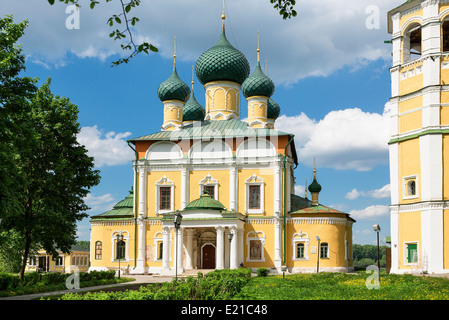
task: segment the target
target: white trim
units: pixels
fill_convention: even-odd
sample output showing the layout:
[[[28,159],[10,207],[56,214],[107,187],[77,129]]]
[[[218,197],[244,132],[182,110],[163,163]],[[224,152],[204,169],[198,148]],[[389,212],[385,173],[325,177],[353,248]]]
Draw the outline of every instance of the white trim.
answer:
[[[125,258],[124,260],[120,260],[120,262],[128,262],[130,261],[129,254],[129,248],[130,240],[129,242],[130,237],[128,231],[116,230],[111,233],[111,245],[112,249],[111,256],[111,262],[117,262],[119,261],[115,259],[116,253],[116,236],[117,234],[121,234],[123,235],[123,239],[125,242]]]
[[[159,243],[162,243],[162,247],[163,245],[163,233],[161,232],[157,232],[155,235],[153,240],[154,240],[155,253],[153,259],[153,261],[157,262],[158,261],[162,261],[163,259],[163,255],[160,260],[158,259],[159,251]]]
[[[174,183],[164,175],[160,180],[156,182],[156,190],[155,209],[156,215],[171,212],[175,211],[174,210]],[[162,187],[170,187],[170,197],[171,195],[170,204],[170,209],[162,210],[159,209],[160,195],[160,188]]]
[[[418,174],[414,174],[416,175],[404,176],[402,179],[402,199],[415,199],[419,198],[419,176]],[[415,194],[413,195],[408,195],[407,189],[408,191],[408,185],[407,185],[409,181],[415,181]]]
[[[254,173],[254,174],[245,180],[245,213],[250,214],[263,214],[264,212],[264,186],[265,184],[263,179],[258,176]],[[249,192],[250,186],[253,186],[256,185],[260,186],[260,208],[256,209],[250,209],[249,206]],[[250,182],[253,181],[254,179],[254,182]]]
[[[403,261],[405,266],[418,266],[420,263],[421,255],[420,257],[420,252],[419,247],[420,249],[419,241],[404,241],[403,244]],[[417,246],[417,262],[415,262],[409,263],[407,257],[408,251],[407,246],[410,244],[416,244]]]
[[[247,253],[246,262],[265,262],[264,250],[266,237],[264,232],[260,231],[251,231],[247,233],[246,240]],[[260,241],[261,243],[261,259],[251,259],[250,250],[250,241]],[[260,234],[261,236],[258,235]]]
[[[219,192],[218,187],[219,185],[218,180],[214,179],[209,172],[205,177],[205,178],[200,181],[199,186],[199,196],[201,196],[203,194],[205,185],[206,186],[213,186],[214,188],[214,199],[218,201],[219,201]]]
[[[299,232],[301,233],[294,233],[292,237],[292,260],[295,261],[305,261],[309,260],[309,238],[307,233],[302,233],[302,231]],[[296,257],[297,250],[296,246],[299,242],[304,244],[304,258],[300,258]]]
[[[145,157],[146,160],[177,160],[183,158],[183,154],[181,149],[176,143],[169,141],[159,141],[154,143],[150,146],[146,152]],[[161,145],[164,145],[171,146],[171,150],[169,152],[163,153],[169,155],[166,157],[152,157],[151,153]]]

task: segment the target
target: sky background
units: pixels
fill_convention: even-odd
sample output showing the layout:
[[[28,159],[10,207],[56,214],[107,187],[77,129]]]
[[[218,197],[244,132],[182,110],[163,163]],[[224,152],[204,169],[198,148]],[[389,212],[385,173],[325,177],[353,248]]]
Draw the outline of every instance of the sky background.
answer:
[[[284,21],[268,0],[226,0],[226,37],[237,48],[244,53],[250,64],[252,73],[256,64],[257,30],[260,34],[261,61],[277,88],[272,97],[281,107],[281,115],[274,125],[277,129],[295,134],[295,143],[300,163],[295,171],[295,193],[303,197],[305,183],[311,184],[315,157],[318,181],[322,186],[319,200],[323,204],[348,213],[357,221],[353,227],[353,241],[357,244],[374,244],[378,241],[371,225],[379,223],[381,243],[390,233],[389,209],[390,193],[388,157],[391,44],[384,44],[392,38],[387,32],[387,12],[401,4],[403,0],[341,0],[297,1],[295,6],[298,16]],[[77,139],[87,148],[103,178],[85,200],[91,208],[87,213],[94,215],[110,210],[113,205],[127,196],[133,182],[132,162],[134,154],[125,140],[159,131],[163,121],[162,104],[157,95],[157,87],[170,76],[173,64],[173,40],[176,35],[177,70],[181,79],[189,85],[192,79],[192,68],[200,54],[215,44],[221,31],[222,0],[147,0],[130,13],[141,20],[132,31],[137,43],[146,40],[160,49],[158,53],[142,54],[123,65],[111,67],[112,62],[124,56],[119,43],[108,37],[113,30],[106,23],[109,17],[120,12],[117,0],[110,3],[101,2],[91,11],[88,0],[80,0],[79,29],[68,29],[65,23],[75,17],[63,2],[50,6],[47,0],[0,0],[0,15],[13,14],[15,22],[28,19],[29,25],[20,43],[26,56],[26,76],[39,77],[39,85],[51,77],[51,91],[56,95],[67,97],[78,106],[81,131]],[[78,224],[78,240],[90,240],[90,225],[88,217]],[[204,89],[195,76],[195,97],[204,106]],[[240,119],[247,118],[246,99],[240,94]]]

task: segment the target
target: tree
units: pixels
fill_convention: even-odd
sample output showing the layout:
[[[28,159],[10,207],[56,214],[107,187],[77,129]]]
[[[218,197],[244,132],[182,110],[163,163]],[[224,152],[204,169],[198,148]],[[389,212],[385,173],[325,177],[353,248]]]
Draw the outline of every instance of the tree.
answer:
[[[22,178],[22,184],[19,189],[18,195],[19,211],[6,216],[2,222],[6,228],[13,229],[23,236],[24,242],[23,258],[20,273],[22,279],[30,248],[37,245],[45,250],[50,254],[57,256],[57,249],[69,254],[71,246],[76,243],[76,223],[89,216],[84,211],[88,209],[83,199],[89,193],[89,189],[98,184],[100,179],[98,170],[94,170],[93,158],[88,156],[86,148],[78,143],[76,137],[80,130],[77,120],[78,108],[67,98],[52,95],[50,88],[50,78],[38,90],[29,102],[18,112],[11,113],[10,118],[13,123],[21,125],[24,129],[21,135],[15,137],[16,152],[15,169]]]
[[[120,0],[121,6],[121,12],[113,15],[106,21],[111,28],[115,25],[121,25],[122,21],[125,26],[123,30],[115,29],[108,35],[115,40],[129,39],[126,44],[121,44],[121,48],[124,50],[131,50],[130,55],[126,58],[120,59],[112,63],[113,67],[123,63],[127,63],[139,53],[143,52],[148,54],[150,51],[154,52],[158,52],[158,48],[147,42],[143,42],[137,45],[133,38],[131,27],[135,25],[139,20],[137,17],[130,17],[129,15],[132,9],[133,9],[140,5],[141,0],[127,0],[129,1]],[[294,10],[294,5],[296,4],[296,0],[270,0],[270,3],[274,4],[274,8],[279,11],[284,20],[296,16],[297,14],[296,10]],[[66,4],[70,3],[80,7],[79,0],[60,0],[58,1]],[[100,2],[96,0],[90,0],[89,8],[94,9],[97,4]],[[55,0],[46,0],[52,5],[55,3]],[[105,0],[106,3],[113,1],[111,0]]]

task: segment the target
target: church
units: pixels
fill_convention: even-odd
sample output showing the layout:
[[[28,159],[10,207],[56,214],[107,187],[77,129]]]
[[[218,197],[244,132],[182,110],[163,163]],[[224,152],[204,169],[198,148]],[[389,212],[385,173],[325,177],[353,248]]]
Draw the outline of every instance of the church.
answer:
[[[160,129],[147,135],[130,139],[128,143],[135,153],[134,169],[134,185],[127,196],[109,211],[91,217],[91,270],[120,270],[135,274],[150,274],[171,275],[205,269],[268,268],[273,273],[292,273],[325,271],[334,272],[346,272],[353,269],[352,252],[352,227],[355,222],[348,214],[321,204],[319,196],[322,187],[318,181],[319,172],[314,169],[313,180],[303,198],[294,194],[295,179],[294,170],[299,164],[293,135],[276,129],[275,122],[280,114],[280,107],[272,98],[276,85],[262,70],[257,47],[257,64],[252,73],[246,56],[228,41],[225,30],[225,16],[223,11],[221,32],[217,29],[218,41],[197,59],[194,70],[205,91],[205,107],[201,106],[195,98],[193,78],[191,87],[181,80],[176,71],[176,51],[171,75],[159,85],[157,94],[162,103],[160,108],[163,118]],[[242,122],[240,112],[243,107],[247,108],[247,119]],[[240,93],[246,98],[247,106],[239,106]]]

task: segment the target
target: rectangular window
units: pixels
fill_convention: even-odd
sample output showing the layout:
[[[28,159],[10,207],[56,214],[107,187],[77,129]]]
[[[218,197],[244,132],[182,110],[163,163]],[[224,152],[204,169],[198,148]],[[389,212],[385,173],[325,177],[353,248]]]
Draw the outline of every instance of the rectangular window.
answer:
[[[410,263],[418,263],[418,255],[417,244],[415,243],[413,244],[407,244],[407,262]]]
[[[260,186],[258,185],[253,185],[249,186],[249,209],[260,209]]]
[[[160,193],[160,200],[159,209],[162,210],[170,210],[171,208],[171,188],[169,187],[160,187],[159,191]]]
[[[124,259],[125,257],[125,241],[121,240],[120,239],[117,243],[116,241],[116,259]]]
[[[297,243],[296,248],[296,258],[304,258],[304,243]]]
[[[250,247],[250,260],[261,260],[262,258],[262,244],[260,240],[251,240],[249,241]]]
[[[163,242],[158,242],[158,251],[157,258],[158,260],[162,260],[163,256]]]
[[[59,256],[56,258],[55,265],[56,266],[62,266],[63,264],[63,257]]]
[[[211,197],[211,198],[215,199],[215,186],[213,185],[207,185],[205,186],[204,187],[204,191],[208,193]]]

